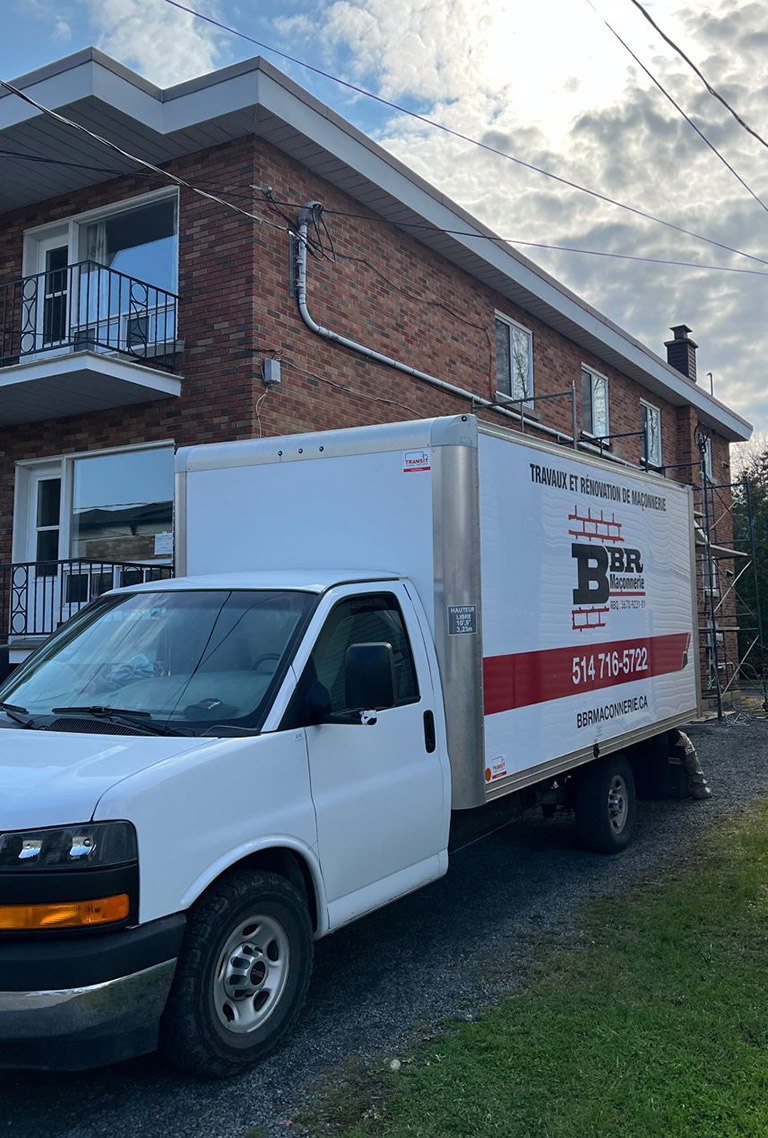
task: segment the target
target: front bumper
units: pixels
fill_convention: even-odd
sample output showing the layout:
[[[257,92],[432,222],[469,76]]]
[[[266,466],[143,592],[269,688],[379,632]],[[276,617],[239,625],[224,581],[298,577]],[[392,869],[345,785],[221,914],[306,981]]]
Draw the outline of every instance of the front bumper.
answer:
[[[78,1070],[107,1065],[156,1049],[159,1024],[173,978],[185,924],[183,914],[104,936],[0,942],[0,1067]],[[35,987],[27,982],[35,976]]]

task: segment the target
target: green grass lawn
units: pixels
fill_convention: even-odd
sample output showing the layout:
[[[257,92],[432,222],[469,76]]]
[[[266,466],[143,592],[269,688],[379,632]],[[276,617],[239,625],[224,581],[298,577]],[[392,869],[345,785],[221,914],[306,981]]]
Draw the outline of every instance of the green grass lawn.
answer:
[[[719,1138],[768,1136],[768,803],[721,827],[694,849],[685,862],[660,882],[638,886],[622,899],[599,900],[590,906],[576,942],[544,951],[522,991],[474,1022],[457,1025],[381,1083],[367,1075],[330,1115],[331,1129],[353,1138],[593,1138]]]

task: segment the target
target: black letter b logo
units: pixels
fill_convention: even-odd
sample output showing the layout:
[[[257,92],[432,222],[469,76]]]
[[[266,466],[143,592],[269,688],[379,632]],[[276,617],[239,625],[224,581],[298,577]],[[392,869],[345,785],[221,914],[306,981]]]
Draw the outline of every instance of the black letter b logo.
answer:
[[[592,547],[585,544],[573,543],[572,548],[572,556],[577,559],[578,571],[578,587],[573,590],[573,602],[576,606],[603,604],[609,599],[609,583],[607,573],[609,557],[606,549],[601,546]]]

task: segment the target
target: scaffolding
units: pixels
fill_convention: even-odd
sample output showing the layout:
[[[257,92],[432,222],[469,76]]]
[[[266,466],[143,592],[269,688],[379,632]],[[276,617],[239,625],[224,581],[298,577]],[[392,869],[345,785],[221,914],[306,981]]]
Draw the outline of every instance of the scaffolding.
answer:
[[[710,439],[703,430],[695,436],[700,458],[692,462],[655,467],[650,464],[648,431],[644,429],[589,439],[601,448],[618,438],[641,437],[641,469],[656,470],[664,476],[677,471],[688,471],[694,494],[697,608],[703,699],[713,704],[719,720],[724,718],[726,702],[736,689],[745,685],[761,690],[763,708],[768,711],[768,673],[761,615],[760,592],[753,508],[748,478],[719,484],[712,477]],[[742,506],[746,521],[745,534],[735,537],[735,502]],[[745,596],[744,587],[748,581],[753,585],[754,604]]]
[[[699,431],[696,439],[700,457],[697,461],[663,467],[661,473],[685,469],[698,474],[698,485],[693,481],[697,585],[697,607],[703,698],[713,704],[719,720],[723,720],[727,700],[742,686],[758,687],[762,694],[763,708],[768,710],[768,680],[760,603],[760,590],[754,520],[750,488],[747,478],[729,482],[716,482],[712,476],[710,442],[705,432]],[[735,519],[737,502],[744,510],[747,531],[737,537]],[[745,596],[744,586],[751,581],[754,593],[753,602]]]

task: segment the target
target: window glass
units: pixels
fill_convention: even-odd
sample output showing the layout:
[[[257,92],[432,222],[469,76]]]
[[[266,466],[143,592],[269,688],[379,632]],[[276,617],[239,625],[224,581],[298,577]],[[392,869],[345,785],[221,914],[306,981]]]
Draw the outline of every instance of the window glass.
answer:
[[[113,350],[154,354],[160,345],[174,340],[176,335],[176,293],[178,273],[178,249],[176,203],[174,198],[119,212],[82,227],[81,258],[89,264],[79,272],[79,297],[77,306],[78,344],[96,350]]]
[[[292,651],[300,626],[317,598],[298,591],[208,591],[178,590],[115,595],[97,600],[52,637],[34,658],[15,672],[2,693],[34,714],[51,714],[54,707],[112,707],[145,713],[162,722],[180,723],[186,729],[203,731],[212,724],[252,725],[266,713],[272,692],[287,654]]]
[[[348,648],[359,643],[389,643],[393,649],[396,680],[396,705],[402,705],[418,701],[419,694],[413,657],[400,610],[394,597],[386,595],[356,597],[340,602],[330,614],[314,648],[302,683],[318,680],[331,694],[331,714],[343,714],[347,711],[345,685],[345,661]]]
[[[593,372],[587,368],[582,368],[582,419],[584,432],[599,438],[607,436],[609,432],[608,405],[608,382],[605,377]]]
[[[38,527],[59,526],[60,516],[61,482],[59,477],[40,480],[38,484],[37,523]]]
[[[656,466],[662,465],[661,428],[661,415],[659,409],[647,404],[643,404],[643,424],[647,431],[648,449],[648,460],[651,465]]]
[[[704,455],[704,468],[707,478],[712,479],[712,452],[711,439],[707,438],[705,442]]]
[[[144,450],[128,451],[75,459],[73,465],[73,497],[71,527],[71,557],[101,561],[124,562],[170,561],[173,497],[173,451],[171,446]]]
[[[497,390],[514,398],[530,398],[533,394],[533,372],[532,335],[529,330],[496,318],[495,325]]]
[[[173,293],[176,289],[177,266],[176,200],[165,200],[131,210],[125,210],[87,225],[85,231],[83,257]]]

